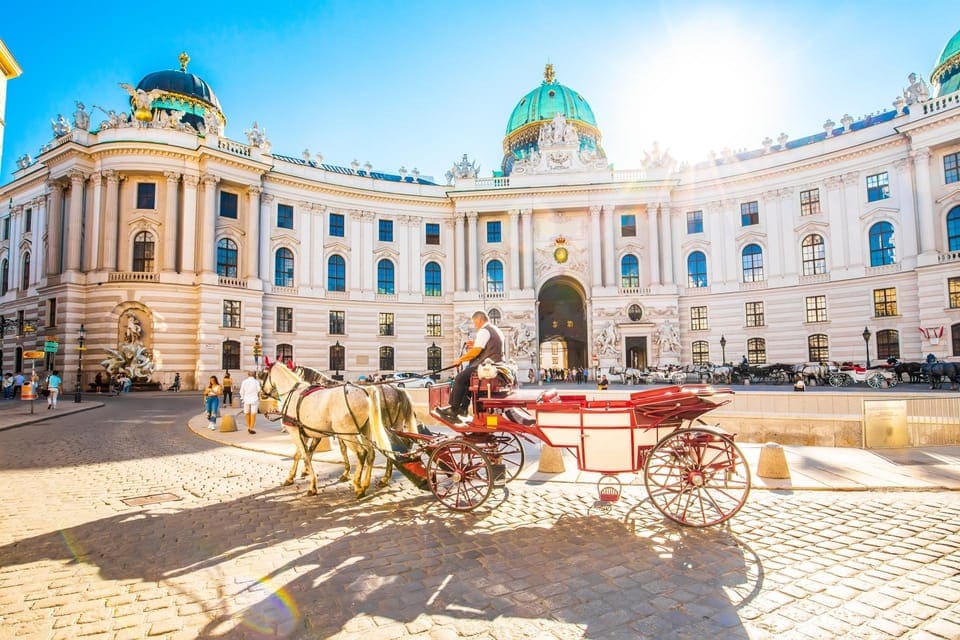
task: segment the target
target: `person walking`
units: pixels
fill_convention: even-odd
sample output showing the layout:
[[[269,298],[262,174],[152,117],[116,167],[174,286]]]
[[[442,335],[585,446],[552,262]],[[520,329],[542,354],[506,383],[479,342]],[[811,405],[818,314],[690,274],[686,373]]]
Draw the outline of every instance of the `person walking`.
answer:
[[[176,392],[180,392],[181,388],[181,377],[178,371],[175,375],[173,383],[170,390]]]
[[[208,428],[215,431],[216,425],[216,419],[219,409],[220,396],[222,392],[222,387],[216,375],[210,377],[209,382],[204,391],[205,404],[208,422]]]
[[[14,381],[13,377],[11,373],[8,372],[4,374],[2,383],[4,398],[7,399],[14,399]]]
[[[19,371],[15,374],[14,379],[13,395],[15,399],[16,398],[21,396],[22,387],[25,381],[23,373]]]
[[[232,407],[233,388],[232,387],[233,383],[229,371],[225,371],[224,377],[222,381],[223,393],[223,405],[227,407]]]
[[[471,317],[474,327],[477,331],[474,341],[468,343],[468,350],[454,361],[452,367],[464,363],[469,363],[456,377],[451,389],[449,406],[439,408],[435,411],[448,422],[453,424],[467,422],[471,417],[465,414],[469,410],[470,399],[468,395],[468,388],[471,376],[487,358],[497,363],[503,359],[503,349],[504,337],[500,329],[490,323],[487,314],[483,311],[475,311]]]
[[[249,370],[246,377],[239,386],[239,396],[246,422],[248,433],[255,434],[254,428],[258,411],[259,399],[260,385],[255,376],[254,371]]]
[[[47,379],[46,386],[48,393],[47,398],[48,406],[48,410],[56,408],[62,380],[59,376],[57,370],[54,370]]]

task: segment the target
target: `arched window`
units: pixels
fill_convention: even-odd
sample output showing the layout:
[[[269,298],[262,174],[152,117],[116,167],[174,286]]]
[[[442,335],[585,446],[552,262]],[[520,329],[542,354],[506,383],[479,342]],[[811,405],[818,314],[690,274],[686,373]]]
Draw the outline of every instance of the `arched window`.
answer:
[[[486,293],[499,293],[504,291],[503,272],[503,264],[498,260],[490,260],[486,266]]]
[[[381,259],[377,265],[377,294],[391,295],[395,294],[395,271],[393,262],[387,259]]]
[[[871,226],[869,231],[870,261],[871,266],[881,266],[895,263],[894,230],[892,224],[885,221],[881,221]]]
[[[694,341],[692,344],[692,363],[696,365],[703,365],[709,363],[709,343],[706,341]]]
[[[9,286],[9,261],[5,257],[0,264],[0,295],[4,295],[8,292]]]
[[[765,338],[751,338],[747,340],[747,356],[749,364],[765,364],[767,355],[766,354]]]
[[[222,238],[217,245],[217,272],[219,276],[237,278],[237,244],[228,238]]]
[[[345,259],[337,253],[328,257],[327,270],[327,287],[328,291],[345,292]]]
[[[430,371],[439,371],[443,366],[442,351],[441,347],[438,347],[435,343],[428,347],[427,348],[427,369]]]
[[[294,256],[291,250],[287,248],[279,248],[275,253],[275,267],[274,282],[275,286],[291,287],[294,286]]]
[[[345,369],[345,347],[338,342],[337,343],[329,346],[329,369],[336,372],[335,374],[335,378],[339,375],[341,371]]]
[[[30,282],[30,274],[31,256],[29,252],[26,252],[23,256],[22,260],[21,283],[21,291],[25,291],[29,288]]]
[[[763,265],[763,256],[761,247],[756,244],[750,244],[745,246],[742,252],[742,262],[743,282],[747,283],[752,282],[759,282],[764,280]]]
[[[495,326],[499,326],[502,318],[501,313],[498,309],[491,309],[488,313],[488,318],[489,322]]]
[[[818,234],[811,234],[804,238],[802,242],[802,273],[806,276],[826,273],[825,248],[823,237]]]
[[[221,364],[221,368],[225,370],[236,370],[240,369],[240,342],[233,340],[227,340],[222,343]]]
[[[394,371],[394,348],[390,346],[383,346],[379,348],[379,370],[384,371]]]
[[[639,287],[639,265],[638,258],[632,254],[623,255],[621,262],[621,288],[634,288]]]
[[[135,235],[133,243],[133,249],[132,272],[150,272],[154,271],[155,261],[155,244],[153,236],[150,232],[144,231],[140,231]]]
[[[824,363],[829,361],[829,340],[827,335],[823,334],[815,334],[808,337],[808,361],[813,362]]]
[[[431,261],[426,264],[424,271],[424,295],[433,297],[434,296],[438,297],[442,295],[442,289],[441,268],[438,263]]]
[[[877,358],[884,361],[890,358],[900,358],[899,332],[897,330],[887,329],[878,331],[876,335]]]
[[[293,349],[292,345],[284,343],[276,344],[276,361],[287,362],[293,361]]]
[[[946,219],[947,225],[948,251],[956,251],[960,250],[960,206],[955,206],[948,214]]]
[[[688,288],[703,288],[708,286],[707,270],[707,266],[705,254],[700,251],[695,251],[689,254],[687,261],[688,279]]]

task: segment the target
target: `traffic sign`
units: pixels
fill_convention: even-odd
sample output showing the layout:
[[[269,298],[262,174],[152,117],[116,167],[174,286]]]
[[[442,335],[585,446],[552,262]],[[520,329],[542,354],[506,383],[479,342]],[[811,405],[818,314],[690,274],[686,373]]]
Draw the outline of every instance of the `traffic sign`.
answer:
[[[40,359],[44,357],[44,351],[26,351],[21,355],[25,359]]]
[[[44,344],[44,352],[49,353],[57,353],[59,345],[59,343],[55,341],[46,341]]]

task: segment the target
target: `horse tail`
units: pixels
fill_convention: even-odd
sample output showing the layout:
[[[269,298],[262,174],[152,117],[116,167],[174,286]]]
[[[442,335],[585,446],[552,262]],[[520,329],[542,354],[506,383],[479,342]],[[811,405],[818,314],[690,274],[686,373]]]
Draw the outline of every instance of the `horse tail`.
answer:
[[[379,451],[389,451],[392,449],[389,436],[384,425],[382,414],[382,392],[380,388],[376,386],[371,386],[368,390],[367,396],[368,404],[368,415],[369,435],[370,439]]]

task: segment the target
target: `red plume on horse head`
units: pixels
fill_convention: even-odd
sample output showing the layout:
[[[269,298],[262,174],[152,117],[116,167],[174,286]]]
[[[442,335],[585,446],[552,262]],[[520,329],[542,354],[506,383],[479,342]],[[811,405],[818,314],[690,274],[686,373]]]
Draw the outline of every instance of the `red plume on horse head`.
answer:
[[[272,365],[270,361],[268,356],[264,356],[264,362],[265,368],[269,369]]]

